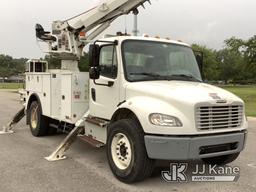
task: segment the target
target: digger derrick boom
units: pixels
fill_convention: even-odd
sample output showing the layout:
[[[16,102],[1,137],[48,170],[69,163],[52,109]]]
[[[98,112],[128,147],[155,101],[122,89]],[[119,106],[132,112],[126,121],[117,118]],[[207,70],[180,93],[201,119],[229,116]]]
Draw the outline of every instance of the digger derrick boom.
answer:
[[[138,14],[138,7],[141,6],[147,1],[150,3],[150,0],[107,0],[99,5],[81,14],[64,21],[54,21],[52,24],[52,32],[46,32],[41,25],[37,24],[36,29],[37,38],[43,41],[48,43],[49,49],[48,53],[65,60],[78,60],[82,56],[83,48],[106,29],[109,27],[114,20],[123,15],[129,14],[131,11],[134,14]]]

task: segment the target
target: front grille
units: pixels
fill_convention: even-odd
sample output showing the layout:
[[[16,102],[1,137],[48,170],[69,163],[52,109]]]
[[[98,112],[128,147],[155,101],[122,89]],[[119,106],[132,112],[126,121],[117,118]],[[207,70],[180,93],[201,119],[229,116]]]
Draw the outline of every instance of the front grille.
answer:
[[[223,106],[205,106],[197,107],[196,110],[196,124],[198,129],[201,130],[223,129],[230,128],[237,128],[241,126],[243,117],[243,106],[241,105],[227,105]]]

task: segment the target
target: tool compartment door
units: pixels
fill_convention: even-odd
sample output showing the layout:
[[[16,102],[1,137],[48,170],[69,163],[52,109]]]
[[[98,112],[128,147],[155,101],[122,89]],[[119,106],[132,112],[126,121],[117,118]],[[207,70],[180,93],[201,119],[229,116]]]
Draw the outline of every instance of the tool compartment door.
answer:
[[[70,123],[75,124],[85,113],[88,109],[89,104],[88,97],[88,87],[89,77],[88,73],[84,73],[80,72],[76,73],[70,73],[66,72],[68,73],[62,73],[61,76],[61,120]]]
[[[64,73],[62,74],[61,75],[61,120],[64,121],[69,122],[71,121],[72,107],[72,97],[71,93],[72,87],[72,73]]]

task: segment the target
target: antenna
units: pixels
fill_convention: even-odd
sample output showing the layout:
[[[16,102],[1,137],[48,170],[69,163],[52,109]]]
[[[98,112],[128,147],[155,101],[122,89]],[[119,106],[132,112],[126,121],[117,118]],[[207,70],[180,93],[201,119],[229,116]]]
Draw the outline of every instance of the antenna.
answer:
[[[126,14],[124,18],[125,20],[125,34],[127,34],[127,18]]]
[[[133,34],[134,36],[138,36],[139,32],[138,27],[138,15],[136,14],[134,14],[134,25]]]

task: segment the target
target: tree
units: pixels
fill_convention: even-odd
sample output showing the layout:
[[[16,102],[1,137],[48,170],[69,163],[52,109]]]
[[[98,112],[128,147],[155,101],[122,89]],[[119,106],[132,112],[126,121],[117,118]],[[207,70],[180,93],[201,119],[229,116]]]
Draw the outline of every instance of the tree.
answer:
[[[254,36],[247,41],[246,40],[245,47],[246,45],[246,50],[244,51],[245,55],[246,58],[249,63],[256,63],[256,35],[254,35]]]
[[[242,54],[245,48],[245,41],[244,41],[241,39],[239,39],[235,37],[232,37],[224,41],[226,49],[227,49],[235,53],[237,53]]]
[[[217,60],[219,67],[220,72],[219,75],[219,80],[223,80],[226,82],[236,80],[241,80],[243,79],[243,75],[241,72],[241,68],[245,67],[242,65],[243,61],[243,57],[239,54],[227,48],[225,48],[217,52]]]
[[[206,46],[196,45],[198,44],[193,44],[192,46],[193,50],[198,51],[199,51],[203,52],[204,58],[204,62],[203,71],[205,79],[210,80],[218,80],[219,78],[219,68],[218,63],[216,59],[216,51],[208,48]]]
[[[45,58],[46,61],[48,62],[50,70],[51,69],[60,69],[61,67],[61,60],[59,58],[48,55],[46,55]],[[79,67],[80,71],[83,71],[88,72],[89,70],[89,61],[88,52],[87,54],[85,51],[84,56],[81,57],[79,63]]]
[[[14,59],[10,56],[6,55],[0,55],[0,76],[3,77],[8,77],[13,75],[17,75],[23,73],[24,73],[25,69],[25,64],[27,60],[26,58]]]
[[[79,62],[79,67],[80,71],[88,72],[89,70],[89,57],[88,52],[87,54],[85,51],[84,56],[82,56]]]
[[[247,78],[256,80],[256,35],[255,35],[247,41],[245,43],[246,48],[244,52],[244,54],[245,60],[247,64],[246,65],[246,69],[247,75],[246,73]]]
[[[231,72],[229,71],[228,76],[232,75],[234,80],[239,81],[251,82],[256,80],[256,35],[248,40],[244,40],[233,37],[229,39],[225,40],[226,50],[225,57],[226,55],[226,60],[225,64],[229,66],[227,70],[231,70]],[[232,69],[236,68],[236,73],[232,73]]]
[[[45,60],[48,62],[49,68],[50,69],[60,69],[61,67],[61,60],[59,58],[51,56],[52,55],[46,55],[44,59]]]

